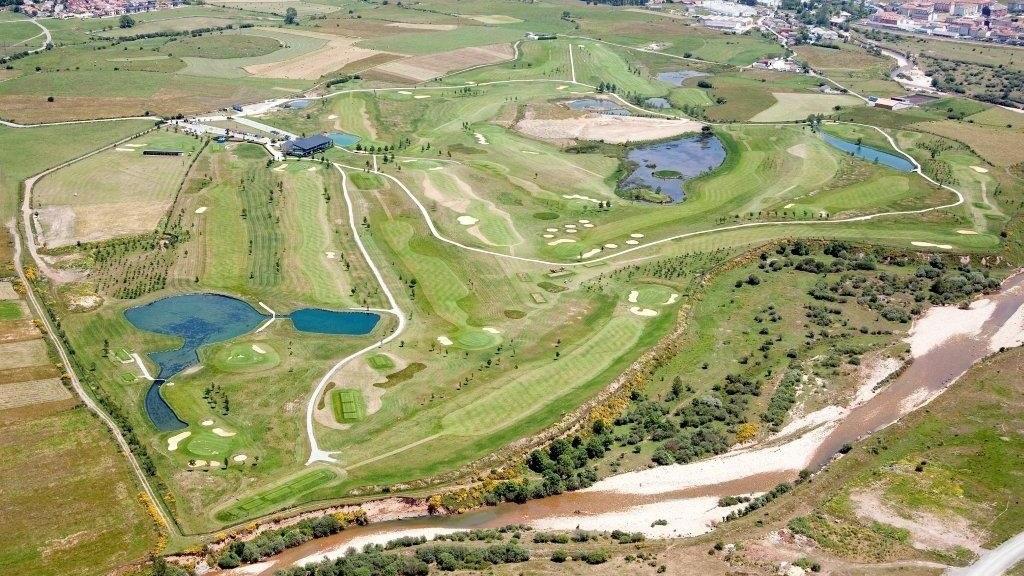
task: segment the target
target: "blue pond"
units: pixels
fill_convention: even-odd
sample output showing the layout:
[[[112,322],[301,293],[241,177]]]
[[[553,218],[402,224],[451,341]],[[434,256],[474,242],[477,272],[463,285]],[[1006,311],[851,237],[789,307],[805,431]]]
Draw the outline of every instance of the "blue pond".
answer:
[[[838,149],[863,159],[869,162],[881,164],[903,172],[912,172],[915,168],[914,164],[905,157],[879,150],[865,145],[861,145],[836,137],[822,131],[821,137],[829,144]]]
[[[370,312],[350,311],[335,311],[312,308],[295,310],[289,317],[297,330],[310,333],[349,335],[364,335],[373,330],[380,318],[378,314]]]
[[[293,109],[304,109],[311,105],[313,101],[306,99],[295,99],[297,100],[292,100],[286,103],[285,107]]]
[[[656,75],[657,79],[675,86],[682,86],[685,80],[690,78],[708,76],[708,74],[701,72],[689,70],[679,70],[677,71],[663,72]]]
[[[726,156],[725,148],[716,136],[688,136],[668,141],[635,148],[627,152],[627,160],[635,168],[620,184],[621,189],[647,188],[653,191],[658,191],[671,198],[673,202],[679,202],[684,198],[683,183],[721,165]],[[670,177],[654,175],[661,171],[677,172]]]
[[[614,115],[629,116],[630,112],[614,101],[594,98],[571,100],[567,104],[571,109],[580,111],[595,112]]]
[[[146,412],[159,431],[175,430],[187,426],[164,400],[158,389],[170,377],[199,362],[197,350],[202,346],[231,339],[250,332],[269,318],[244,301],[224,295],[199,293],[167,297],[142,306],[134,307],[125,311],[125,318],[138,329],[178,337],[184,341],[179,348],[150,353],[149,357],[160,369],[147,393],[145,401]],[[316,309],[299,309],[290,316],[296,329],[305,332],[328,334],[361,335],[369,333],[379,321],[379,314],[360,311],[335,311]]]
[[[360,141],[360,137],[355,135],[342,132],[332,132],[327,135],[335,145],[343,147],[352,146]]]

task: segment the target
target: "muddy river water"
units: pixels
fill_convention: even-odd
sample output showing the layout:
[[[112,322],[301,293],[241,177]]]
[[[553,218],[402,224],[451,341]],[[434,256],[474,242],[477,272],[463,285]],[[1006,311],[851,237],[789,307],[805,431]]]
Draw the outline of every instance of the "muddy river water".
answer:
[[[266,562],[245,568],[246,575],[269,574],[290,565],[339,556],[348,548],[408,535],[426,535],[463,529],[498,527],[510,524],[529,524],[540,529],[610,529],[642,530],[652,536],[683,536],[704,533],[731,510],[716,506],[719,496],[763,492],[783,481],[791,481],[801,468],[817,468],[827,463],[842,446],[889,425],[933,399],[975,363],[1005,344],[1018,344],[1024,325],[1024,274],[1019,273],[1005,281],[999,292],[977,300],[968,308],[933,308],[914,324],[909,337],[914,361],[872,395],[871,386],[850,407],[832,407],[807,415],[794,425],[787,426],[779,436],[761,445],[745,448],[693,464],[665,466],[623,474],[603,480],[586,490],[519,504],[504,504],[456,516],[426,517],[379,523],[353,529],[288,550]],[[668,520],[665,526],[652,527],[653,520]]]

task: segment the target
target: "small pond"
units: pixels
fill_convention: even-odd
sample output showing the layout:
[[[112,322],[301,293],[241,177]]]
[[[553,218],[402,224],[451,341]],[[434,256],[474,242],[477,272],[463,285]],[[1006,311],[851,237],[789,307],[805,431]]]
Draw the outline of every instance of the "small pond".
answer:
[[[360,141],[360,137],[355,135],[342,132],[332,132],[327,135],[335,145],[342,147],[346,147],[354,145]]]
[[[914,171],[915,167],[913,163],[906,158],[902,156],[883,151],[864,145],[842,139],[822,131],[820,136],[829,144],[838,149],[870,162],[884,165],[902,172],[909,172]]]
[[[689,78],[708,76],[708,74],[702,72],[690,70],[680,70],[676,71],[672,71],[659,73],[656,76],[657,79],[675,86],[681,86]]]
[[[629,116],[630,112],[614,101],[602,99],[588,98],[569,101],[567,105],[574,110],[589,112],[595,112],[614,115]]]
[[[138,329],[181,338],[183,342],[179,348],[149,353],[149,358],[160,368],[146,396],[145,405],[147,414],[160,431],[169,431],[187,426],[165,401],[159,391],[161,385],[168,379],[182,371],[199,363],[198,349],[203,346],[231,339],[253,331],[270,318],[242,300],[218,294],[198,293],[166,297],[148,304],[127,309],[124,314],[127,320]],[[346,335],[361,335],[369,333],[381,318],[375,313],[360,311],[335,311],[316,309],[299,309],[289,316],[296,330],[312,333]]]
[[[297,99],[287,102],[284,106],[285,108],[296,109],[304,109],[308,107],[312,104],[312,101],[307,99]]]
[[[721,165],[726,156],[725,148],[716,136],[695,135],[682,137],[668,141],[634,148],[627,153],[627,160],[634,169],[620,184],[620,189],[645,188],[664,194],[674,202],[678,202],[684,199],[683,183]]]
[[[345,335],[365,335],[372,331],[380,319],[379,315],[371,312],[355,311],[336,311],[313,308],[295,310],[289,316],[296,330],[309,333]]]
[[[644,106],[648,108],[663,109],[671,108],[671,104],[668,99],[661,97],[652,97],[644,101]]]

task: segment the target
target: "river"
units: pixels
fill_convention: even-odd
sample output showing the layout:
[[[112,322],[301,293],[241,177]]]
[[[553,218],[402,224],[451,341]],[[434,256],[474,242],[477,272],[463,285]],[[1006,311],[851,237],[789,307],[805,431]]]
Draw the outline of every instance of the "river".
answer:
[[[1024,274],[1019,273],[1006,280],[998,293],[974,301],[969,308],[934,307],[914,323],[908,338],[914,361],[874,393],[870,381],[849,407],[827,407],[788,424],[778,436],[763,443],[690,464],[663,466],[609,477],[583,491],[568,493],[522,504],[502,504],[456,516],[426,517],[379,523],[353,529],[290,549],[266,562],[245,568],[247,575],[270,575],[282,567],[342,555],[348,547],[389,540],[404,535],[426,535],[463,529],[498,527],[510,524],[528,524],[541,529],[619,529],[644,532],[653,537],[679,537],[705,533],[731,509],[716,506],[719,496],[764,492],[782,481],[791,481],[802,468],[818,468],[831,460],[842,446],[884,428],[932,400],[973,365],[1003,344],[1017,344],[1024,329],[1024,290]],[[652,526],[654,520],[667,520],[667,526]],[[234,570],[222,574],[243,574]]]

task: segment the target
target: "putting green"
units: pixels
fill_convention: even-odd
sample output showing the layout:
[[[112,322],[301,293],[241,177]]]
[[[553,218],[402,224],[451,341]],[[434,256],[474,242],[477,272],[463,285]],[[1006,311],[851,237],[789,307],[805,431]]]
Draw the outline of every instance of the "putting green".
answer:
[[[195,433],[188,442],[185,447],[186,452],[195,456],[210,457],[217,456],[224,457],[229,454],[231,446],[231,438],[221,437],[204,431]]]
[[[494,334],[491,334],[478,329],[467,328],[456,333],[452,339],[455,345],[463,349],[474,350],[490,348],[495,346],[500,342],[500,337]]]
[[[261,371],[276,367],[280,362],[280,357],[276,350],[269,344],[265,342],[254,343],[250,342],[239,342],[222,347],[213,354],[212,364],[218,369],[228,372],[241,373]]]
[[[333,392],[332,397],[332,409],[336,420],[340,423],[352,423],[362,420],[365,416],[365,403],[361,393],[357,390],[351,389],[340,389]]]
[[[653,284],[640,285],[636,288],[638,295],[636,304],[645,307],[656,307],[664,305],[670,300],[673,290],[665,286]]]
[[[390,357],[384,354],[375,354],[367,359],[368,364],[373,368],[380,371],[388,371],[395,368],[395,364]]]

